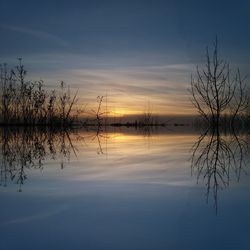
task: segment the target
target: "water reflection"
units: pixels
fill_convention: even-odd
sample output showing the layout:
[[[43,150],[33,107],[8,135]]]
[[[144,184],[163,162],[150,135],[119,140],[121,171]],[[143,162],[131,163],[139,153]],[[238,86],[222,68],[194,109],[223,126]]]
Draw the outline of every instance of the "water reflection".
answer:
[[[207,190],[206,191],[206,200],[208,202],[211,191],[216,212],[218,211],[218,191],[228,186],[233,179],[240,181],[241,173],[246,171],[247,162],[249,159],[249,136],[246,134],[226,133],[222,133],[218,130],[210,130],[208,129],[201,135],[193,147],[191,162],[191,169],[197,176],[197,183],[202,177],[205,182]]]
[[[102,176],[110,176],[114,174],[118,174],[117,179],[125,177],[118,171],[126,169],[130,179],[140,179],[151,171],[151,179],[158,175],[158,171],[164,171],[169,167],[167,162],[170,154],[177,159],[183,150],[180,146],[183,142],[189,141],[191,137],[183,136],[178,133],[167,130],[162,131],[149,129],[137,130],[133,128],[116,128],[108,130],[99,128],[99,129],[89,127],[87,130],[73,130],[69,131],[65,130],[50,130],[39,128],[34,129],[28,128],[17,128],[13,127],[0,129],[0,155],[1,159],[0,168],[0,185],[5,186],[11,181],[19,185],[18,191],[22,191],[22,186],[26,181],[31,169],[43,169],[46,164],[50,169],[53,164],[60,164],[62,170],[67,163],[72,166],[71,155],[76,160],[83,172],[77,174],[75,170],[72,170],[72,174],[79,178],[83,178],[82,174],[87,168],[89,173],[95,169],[99,169],[99,173],[102,172]],[[172,160],[171,167],[174,165],[176,160]],[[96,171],[93,178],[99,175]],[[140,177],[137,172],[140,168]],[[177,150],[171,147],[178,147]],[[112,174],[109,167],[112,167]],[[95,155],[91,154],[95,151]]]
[[[75,155],[77,150],[73,144],[71,137],[75,133],[63,130],[54,131],[43,129],[19,128],[14,127],[10,128],[5,128],[0,131],[1,159],[2,162],[0,166],[0,184],[7,187],[8,180],[16,182],[19,186],[18,191],[22,192],[22,186],[27,178],[27,170],[37,168],[42,169],[45,162],[49,158],[53,160],[60,160],[61,168],[63,168],[65,160],[69,161],[72,153]],[[74,140],[79,139],[75,136]]]
[[[107,154],[107,148],[106,146],[104,151],[103,147],[103,143],[105,145],[107,145],[107,141],[109,138],[108,134],[107,136],[107,131],[103,131],[102,129],[98,127],[98,128],[95,132],[95,129],[93,135],[90,135],[90,137],[91,141],[96,142],[97,146],[97,154]]]
[[[185,127],[178,131],[164,128],[164,131],[152,130],[136,130],[132,128],[126,130],[118,128],[114,131],[98,128],[89,128],[83,131],[71,130],[50,130],[39,128],[34,129],[28,128],[11,128],[0,129],[0,155],[1,159],[0,170],[0,184],[6,187],[9,181],[18,184],[18,191],[21,192],[31,169],[43,169],[45,165],[51,167],[51,162],[59,164],[61,169],[65,168],[66,163],[72,166],[72,155],[80,167],[71,171],[75,179],[88,180],[108,180],[144,182],[148,185],[154,184],[163,185],[174,185],[187,187],[194,182],[188,174],[190,153],[189,149],[194,143],[191,155],[191,166],[192,172],[197,178],[197,182],[203,178],[206,188],[206,199],[213,198],[215,209],[218,210],[218,191],[226,187],[234,180],[240,181],[241,173],[245,173],[249,158],[249,135],[245,134],[223,133],[207,130],[195,142],[197,135],[192,131],[187,131]]]

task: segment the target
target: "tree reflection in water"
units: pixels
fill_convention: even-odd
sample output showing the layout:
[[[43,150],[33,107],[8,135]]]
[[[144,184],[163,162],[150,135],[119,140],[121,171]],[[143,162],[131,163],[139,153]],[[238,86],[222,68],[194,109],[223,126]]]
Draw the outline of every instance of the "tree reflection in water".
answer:
[[[69,162],[72,154],[77,158],[77,149],[74,144],[78,141],[85,144],[89,141],[95,143],[97,147],[96,151],[98,155],[102,154],[107,155],[107,141],[109,138],[108,133],[99,128],[97,129],[93,128],[86,131],[86,135],[82,136],[77,130],[53,130],[42,127],[33,128],[29,127],[28,128],[18,127],[6,127],[0,130],[0,153],[1,157],[0,170],[0,185],[6,187],[9,180],[13,181],[19,185],[18,191],[22,192],[22,186],[27,178],[27,170],[32,169],[42,169],[47,160],[51,159],[52,160],[60,161],[61,169],[65,167],[65,162]]]
[[[96,151],[98,155],[107,155],[108,151],[107,146],[107,142],[113,135],[107,131],[100,129],[90,128],[84,133],[79,133],[75,130],[54,130],[43,128],[22,128],[8,127],[0,129],[0,185],[5,186],[10,180],[18,184],[18,191],[22,192],[22,186],[25,182],[27,178],[27,173],[29,169],[43,169],[44,164],[49,160],[55,160],[60,162],[62,168],[64,168],[65,163],[69,161],[72,155],[77,156],[78,150],[74,144],[80,142],[85,144],[92,143],[97,146]],[[192,173],[195,173],[197,177],[197,183],[200,179],[204,179],[207,188],[206,195],[207,203],[212,193],[216,213],[218,209],[218,191],[228,186],[233,179],[240,180],[241,175],[245,170],[249,160],[249,135],[232,133],[222,133],[216,130],[208,130],[201,135],[193,147],[191,162]],[[150,137],[152,132],[157,134],[157,131],[145,130],[135,132],[143,136]]]
[[[233,131],[232,133],[223,133],[216,129],[211,130],[209,129],[204,133],[202,134],[194,145],[192,150],[191,167],[192,173],[197,174],[197,183],[202,178],[204,179],[207,188],[206,193],[207,204],[211,191],[213,197],[216,214],[218,211],[218,190],[228,187],[233,178],[239,181],[241,176],[241,173],[245,171],[249,157],[249,135],[245,134],[237,134]]]
[[[27,178],[27,170],[34,168],[42,169],[46,159],[60,160],[62,169],[64,166],[64,162],[69,161],[72,153],[75,155],[77,150],[72,143],[69,131],[65,130],[53,130],[53,131],[43,128],[25,128],[7,127],[0,130],[1,161],[0,170],[0,184],[6,187],[8,180],[16,182],[19,186],[18,191],[22,192],[22,186]]]

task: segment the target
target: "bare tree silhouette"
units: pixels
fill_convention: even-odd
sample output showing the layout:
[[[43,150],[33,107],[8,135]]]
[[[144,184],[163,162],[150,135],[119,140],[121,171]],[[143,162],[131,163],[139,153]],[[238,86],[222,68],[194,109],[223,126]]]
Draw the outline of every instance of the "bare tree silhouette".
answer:
[[[217,36],[214,43],[214,48],[212,56],[207,46],[206,53],[206,63],[203,69],[197,66],[196,74],[191,76],[191,87],[190,91],[192,98],[192,102],[194,106],[207,123],[210,126],[219,128],[222,122],[222,116],[226,114],[230,114],[230,122],[233,127],[237,116],[246,110],[249,105],[249,98],[246,92],[247,86],[245,82],[245,78],[242,79],[241,74],[239,69],[233,74],[228,63],[220,59],[218,55],[218,47]]]
[[[105,111],[102,110],[102,105],[104,98],[104,96],[98,96],[97,98],[97,102],[98,104],[96,110],[92,109],[91,110],[90,114],[93,115],[94,115],[94,121],[96,124],[98,128],[96,129],[100,130],[103,125],[103,122],[105,118],[105,117],[103,116],[108,114],[107,110]],[[106,121],[105,123],[105,127],[107,125]]]

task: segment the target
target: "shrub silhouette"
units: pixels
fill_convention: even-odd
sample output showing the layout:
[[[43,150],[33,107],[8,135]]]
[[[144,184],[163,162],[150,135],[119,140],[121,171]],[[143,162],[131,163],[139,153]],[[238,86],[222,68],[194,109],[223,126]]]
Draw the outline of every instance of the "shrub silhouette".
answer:
[[[5,63],[0,69],[1,95],[0,112],[1,110],[0,116],[1,124],[8,125],[36,125],[59,126],[68,126],[73,124],[76,119],[79,111],[74,108],[77,101],[77,91],[72,97],[69,86],[67,89],[65,83],[61,81],[60,91],[53,90],[51,91],[46,90],[43,80],[37,81],[30,81],[26,80],[27,72],[25,69],[21,58],[18,59],[18,64],[14,69],[10,70],[7,69],[7,65]]]

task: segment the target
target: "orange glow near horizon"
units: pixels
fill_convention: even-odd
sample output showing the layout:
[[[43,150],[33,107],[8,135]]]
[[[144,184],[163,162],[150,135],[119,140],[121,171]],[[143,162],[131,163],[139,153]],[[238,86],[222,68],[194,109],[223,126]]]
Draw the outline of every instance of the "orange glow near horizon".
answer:
[[[85,106],[88,111],[97,109],[98,105],[97,96],[103,96],[102,110],[110,112],[108,116],[114,117],[118,117],[134,115],[140,115],[148,111],[155,115],[163,116],[172,115],[194,115],[195,111],[190,101],[190,95],[187,90],[189,85],[185,70],[183,73],[178,65],[170,67],[169,66],[159,67],[141,67],[98,69],[81,69],[63,70],[60,74],[63,79],[70,84],[72,88],[72,92],[77,89],[79,90],[78,94],[79,100],[78,104]],[[176,77],[176,71],[179,72]]]
[[[103,115],[109,118],[115,118],[120,119],[128,117],[139,116],[140,116],[146,113],[146,112],[150,112],[153,116],[163,116],[161,117],[168,116],[182,117],[185,116],[192,116],[196,115],[196,114],[195,110],[190,109],[190,112],[187,112],[187,110],[182,110],[174,108],[172,110],[167,108],[162,110],[163,109],[159,109],[149,110],[149,111],[137,109],[121,108],[114,108],[113,111],[110,107],[107,112],[107,115]],[[85,112],[87,113],[82,116],[91,116],[91,112]]]
[[[142,96],[139,101],[137,96],[130,96],[129,98],[122,96],[119,98],[110,98],[109,96],[107,103],[104,100],[101,106],[101,111],[107,113],[107,117],[111,117],[120,118],[128,116],[139,116],[145,113],[149,112],[156,116],[189,116],[196,115],[196,111],[187,100],[186,105],[180,105],[178,102],[176,103],[173,101],[178,100],[179,96],[171,96],[171,99],[167,96],[164,98],[170,101],[162,101],[163,98],[156,100],[156,98],[152,99]],[[94,110],[97,110],[98,104],[96,101],[96,96],[90,97],[86,100],[84,93],[80,99],[80,103],[78,103],[78,106],[86,107],[86,113],[90,113]],[[89,101],[86,106],[86,102]],[[151,100],[150,101],[144,101],[146,100]]]

